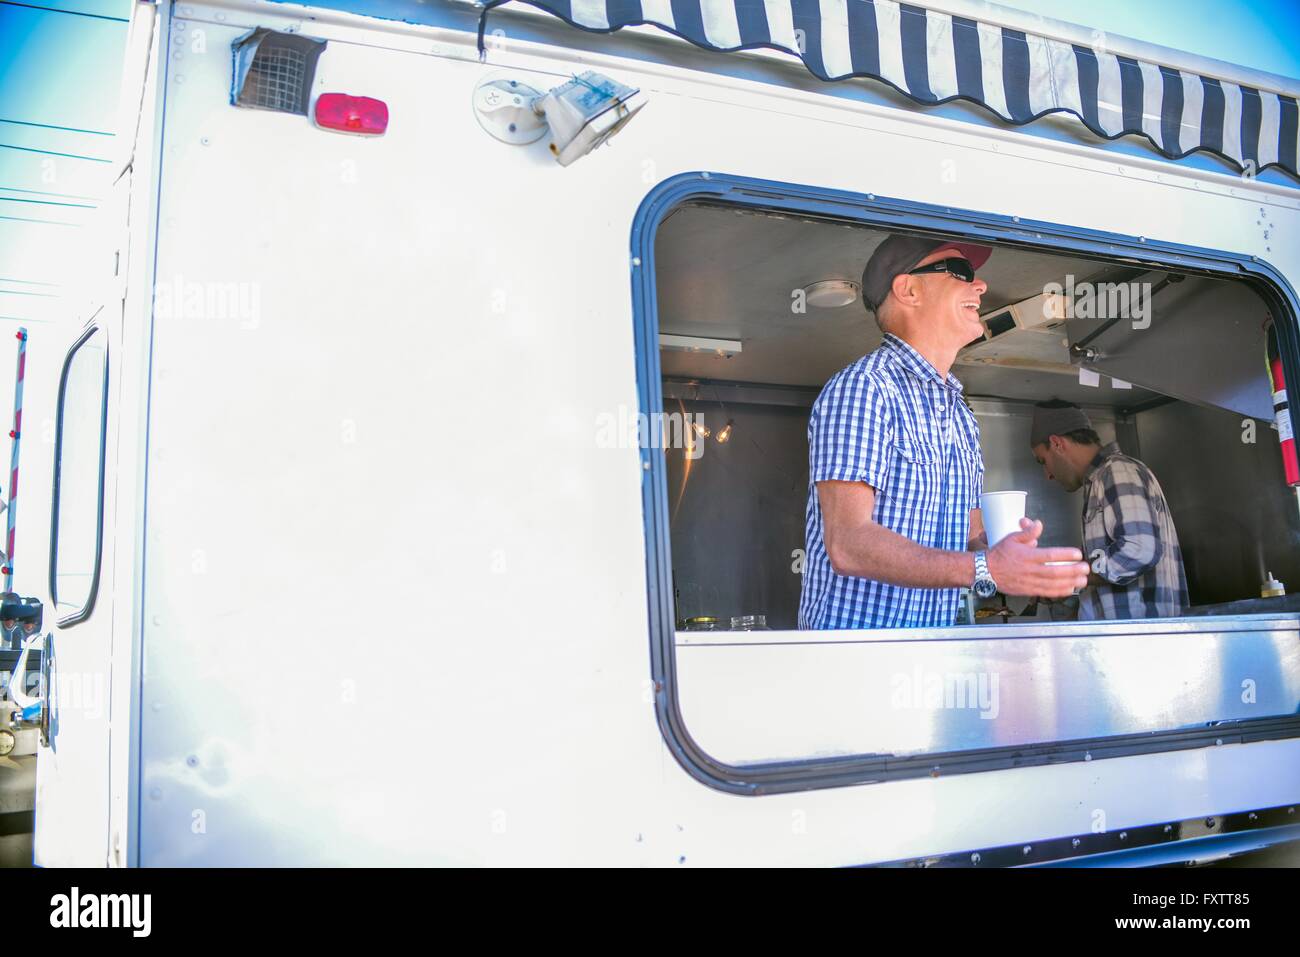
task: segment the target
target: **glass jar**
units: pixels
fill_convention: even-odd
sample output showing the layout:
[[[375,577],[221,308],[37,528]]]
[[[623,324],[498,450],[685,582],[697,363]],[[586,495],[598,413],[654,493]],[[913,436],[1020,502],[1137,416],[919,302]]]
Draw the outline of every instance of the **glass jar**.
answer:
[[[755,631],[770,630],[766,623],[766,619],[764,615],[743,615],[731,617],[731,631]]]
[[[726,630],[718,618],[710,616],[698,616],[686,619],[682,624],[682,630],[690,632],[711,631],[721,631]]]

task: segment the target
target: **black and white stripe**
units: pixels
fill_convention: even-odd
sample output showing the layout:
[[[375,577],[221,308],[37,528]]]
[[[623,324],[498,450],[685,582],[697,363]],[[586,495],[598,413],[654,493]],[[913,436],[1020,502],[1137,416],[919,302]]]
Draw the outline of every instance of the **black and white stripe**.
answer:
[[[1296,92],[1261,90],[1160,65],[889,0],[523,0],[583,29],[606,32],[630,25],[651,24],[674,33],[702,47],[722,51],[771,46],[800,57],[811,72],[826,81],[865,76],[884,81],[920,103],[938,103],[958,96],[980,103],[1007,121],[1022,124],[1052,112],[1072,112],[1096,133],[1110,139],[1127,134],[1144,134],[1164,156],[1177,159],[1199,150],[1215,151],[1248,172],[1278,165],[1299,179],[1300,126]],[[486,0],[488,9],[508,0]]]

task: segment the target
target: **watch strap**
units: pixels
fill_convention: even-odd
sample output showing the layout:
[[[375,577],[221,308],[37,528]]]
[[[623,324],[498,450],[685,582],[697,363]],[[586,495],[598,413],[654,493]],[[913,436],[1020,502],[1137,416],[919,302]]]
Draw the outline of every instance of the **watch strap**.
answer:
[[[993,586],[996,593],[997,585],[991,575],[987,561],[987,551],[979,551],[975,553],[975,581],[972,587],[976,586],[981,582],[987,582]]]

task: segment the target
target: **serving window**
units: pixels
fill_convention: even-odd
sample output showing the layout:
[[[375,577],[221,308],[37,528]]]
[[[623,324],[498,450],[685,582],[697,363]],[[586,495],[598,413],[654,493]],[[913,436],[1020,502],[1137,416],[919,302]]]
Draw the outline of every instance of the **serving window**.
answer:
[[[1196,746],[1212,722],[1262,722],[1281,735],[1300,733],[1293,718],[1300,700],[1300,595],[1274,595],[1270,579],[1300,592],[1300,501],[1284,470],[1267,355],[1291,357],[1291,307],[1266,281],[1228,276],[1147,245],[1145,262],[1072,241],[1000,241],[983,216],[974,235],[955,217],[892,217],[882,230],[878,211],[774,197],[737,199],[714,179],[711,187],[681,199],[642,234],[653,295],[642,295],[641,335],[644,402],[664,419],[666,441],[647,458],[657,480],[647,487],[658,670],[665,688],[660,714],[665,730],[718,786],[765,790],[914,773],[995,766],[1011,747],[1052,761],[1121,752],[1131,736],[1169,735],[1169,747]],[[849,631],[797,630],[808,497],[808,415],[825,381],[879,344],[882,334],[854,288],[874,248],[897,230],[992,244],[995,253],[978,274],[989,285],[980,305],[985,335],[962,349],[952,370],[980,427],[985,491],[1025,490],[1028,515],[1044,522],[1042,545],[1083,545],[1082,497],[1049,480],[1029,449],[1029,424],[1035,402],[1060,398],[1085,408],[1101,440],[1146,463],[1163,487],[1181,545],[1190,603],[1177,619],[1077,622],[1077,600],[1039,601],[1029,596],[962,597],[956,625],[944,628]]]

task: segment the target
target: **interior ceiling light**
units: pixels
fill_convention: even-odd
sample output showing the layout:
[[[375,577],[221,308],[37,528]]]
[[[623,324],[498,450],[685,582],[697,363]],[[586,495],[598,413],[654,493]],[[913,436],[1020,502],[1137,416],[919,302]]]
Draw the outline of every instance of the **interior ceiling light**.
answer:
[[[825,280],[810,284],[803,290],[808,304],[820,308],[839,308],[853,303],[858,300],[859,284],[849,280]]]
[[[728,358],[741,352],[743,348],[742,341],[668,334],[659,334],[659,344],[661,349],[666,350],[711,354],[718,357]]]

